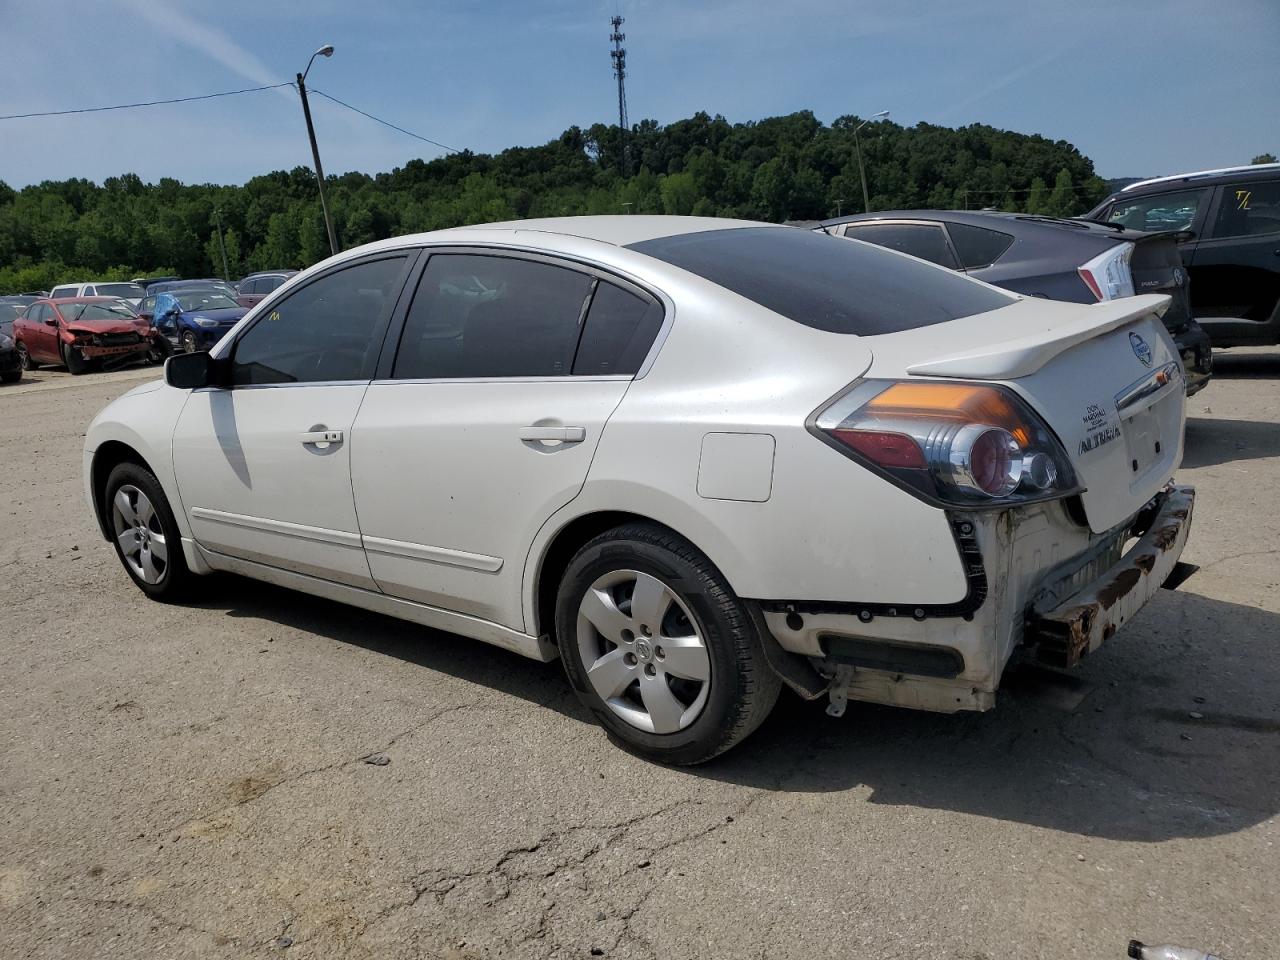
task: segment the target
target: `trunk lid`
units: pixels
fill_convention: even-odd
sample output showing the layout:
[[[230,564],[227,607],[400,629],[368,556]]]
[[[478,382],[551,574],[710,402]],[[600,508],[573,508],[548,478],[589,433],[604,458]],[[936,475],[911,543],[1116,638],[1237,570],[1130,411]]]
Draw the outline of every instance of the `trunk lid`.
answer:
[[[1147,235],[1134,239],[1134,251],[1130,261],[1130,269],[1136,295],[1148,294],[1167,295],[1172,301],[1163,316],[1165,327],[1175,334],[1185,331],[1193,319],[1187,271],[1183,265],[1174,234],[1165,233]]]
[[[1016,391],[1039,413],[1061,441],[1084,489],[1081,497],[1091,529],[1103,533],[1134,514],[1166,484],[1181,461],[1185,410],[1184,381],[1177,351],[1161,319],[1168,297],[1137,296],[1085,306],[1030,298],[993,312],[903,333],[867,339],[875,354],[868,377],[936,377],[999,382]]]

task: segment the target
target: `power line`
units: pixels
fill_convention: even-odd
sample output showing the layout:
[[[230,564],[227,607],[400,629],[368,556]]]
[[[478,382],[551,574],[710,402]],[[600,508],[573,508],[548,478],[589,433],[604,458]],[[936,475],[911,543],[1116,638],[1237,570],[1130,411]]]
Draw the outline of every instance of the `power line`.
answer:
[[[71,109],[0,116],[0,121],[44,117],[91,113],[190,102],[264,91],[294,85],[290,80],[282,83],[196,96],[96,107]]]
[[[366,112],[354,106],[315,88],[308,88],[310,92],[320,96],[365,117],[413,138],[430,144],[452,153],[460,153],[461,151],[407,130],[397,125]]]

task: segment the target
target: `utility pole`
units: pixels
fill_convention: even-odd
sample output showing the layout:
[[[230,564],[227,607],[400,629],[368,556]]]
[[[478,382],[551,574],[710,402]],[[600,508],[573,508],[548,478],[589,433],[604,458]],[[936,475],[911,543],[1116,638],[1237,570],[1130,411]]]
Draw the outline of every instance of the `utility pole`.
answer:
[[[887,118],[890,112],[886,110],[875,113],[868,119],[854,127],[855,143],[864,202],[864,213],[869,212],[869,196],[862,154],[858,134],[861,128],[874,121]]]
[[[220,212],[216,205],[213,211],[218,237],[223,267],[223,279],[229,281],[231,279],[228,262],[222,227],[220,220]]]
[[[623,177],[627,177],[626,139],[628,128],[625,94],[625,71],[626,51],[621,45],[626,35],[619,30],[624,22],[624,17],[615,15],[611,20],[613,31],[609,37],[614,46],[611,53],[618,90],[618,99],[620,142],[619,169]]]
[[[313,157],[320,201],[332,255],[336,255],[339,251],[333,224],[327,205],[324,189],[324,176],[305,86],[305,77],[317,55],[328,57],[332,56],[334,49],[332,45],[325,45],[314,53],[308,63],[306,70],[296,75],[296,81],[301,100]]]

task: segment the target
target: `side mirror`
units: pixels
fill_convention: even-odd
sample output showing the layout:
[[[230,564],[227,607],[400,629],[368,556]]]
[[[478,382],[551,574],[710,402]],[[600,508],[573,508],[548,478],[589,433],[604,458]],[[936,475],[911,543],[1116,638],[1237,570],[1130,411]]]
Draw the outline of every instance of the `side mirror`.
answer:
[[[1189,241],[1195,239],[1196,235],[1195,231],[1187,229],[1186,230],[1176,231],[1174,235],[1175,241],[1179,243],[1184,243]]]
[[[196,389],[209,386],[218,387],[226,386],[225,377],[229,368],[227,360],[212,358],[207,351],[192,353],[180,353],[171,355],[165,362],[164,377],[167,385],[180,389]]]
[[[44,319],[43,323],[48,326],[56,326],[57,322],[56,318],[52,317],[48,317]]]

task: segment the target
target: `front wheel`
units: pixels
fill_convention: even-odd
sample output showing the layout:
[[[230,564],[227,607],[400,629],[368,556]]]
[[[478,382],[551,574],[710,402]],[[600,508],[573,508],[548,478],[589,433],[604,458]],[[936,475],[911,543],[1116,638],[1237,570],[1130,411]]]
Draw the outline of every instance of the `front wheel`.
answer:
[[[744,605],[709,559],[684,539],[655,525],[635,524],[613,529],[585,545],[570,563],[560,585],[556,614],[557,641],[568,678],[582,701],[616,741],[635,752],[658,761],[684,765],[706,762],[741,741],[764,721],[777,699],[781,682],[766,663],[756,626]]]
[[[0,373],[0,382],[9,383],[15,383],[20,381],[24,370],[20,367],[19,369]]]
[[[193,576],[185,563],[179,531],[171,507],[159,482],[151,472],[139,464],[127,462],[114,467],[102,492],[117,555],[126,571],[140,589],[153,598],[163,600],[178,599],[188,592]]]
[[[192,353],[197,352],[198,348],[194,332],[189,330],[184,330],[180,337],[181,350],[186,353]]]
[[[89,369],[90,363],[75,346],[63,344],[62,349],[63,360],[69,372],[74,376],[82,375]]]

